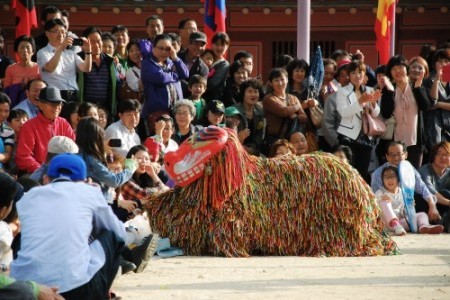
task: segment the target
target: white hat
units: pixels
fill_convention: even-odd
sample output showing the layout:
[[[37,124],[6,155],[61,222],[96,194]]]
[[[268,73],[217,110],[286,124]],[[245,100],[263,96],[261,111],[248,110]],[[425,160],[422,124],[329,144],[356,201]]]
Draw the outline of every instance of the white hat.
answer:
[[[65,136],[55,136],[50,139],[50,140],[48,144],[48,153],[56,154],[65,153],[78,153],[79,149],[76,143],[71,139]]]

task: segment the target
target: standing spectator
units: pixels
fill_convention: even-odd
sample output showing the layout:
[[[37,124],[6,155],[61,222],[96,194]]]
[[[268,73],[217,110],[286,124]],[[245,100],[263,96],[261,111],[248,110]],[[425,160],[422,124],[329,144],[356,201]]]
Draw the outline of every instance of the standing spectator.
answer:
[[[29,36],[23,35],[15,39],[14,44],[14,51],[19,58],[19,62],[9,66],[6,70],[5,78],[3,84],[5,91],[9,96],[11,100],[12,107],[16,106],[20,101],[26,98],[25,92],[25,88],[28,82],[34,79],[39,79],[41,78],[38,64],[31,61],[32,56],[35,52],[35,48],[34,39]]]
[[[0,27],[0,88],[1,88],[3,80],[4,79],[6,70],[8,66],[14,63],[14,62],[11,58],[4,56],[5,39],[5,35],[2,29]]]
[[[142,55],[139,46],[138,40],[131,40],[126,47],[128,55],[127,63],[128,69],[126,72],[126,82],[129,88],[134,92],[139,93],[143,93],[143,87],[141,79]],[[138,101],[144,101],[139,96]]]
[[[107,107],[113,115],[115,115],[117,103],[117,79],[115,66],[113,58],[110,57],[102,52],[102,46],[101,31],[95,27],[88,27],[83,33],[90,43],[92,51],[90,55],[85,56],[85,59],[90,56],[92,59],[92,65],[90,70],[86,72],[80,72],[78,78],[79,96],[80,102],[91,102],[95,104]]]
[[[199,58],[205,49],[207,41],[206,35],[202,32],[197,31],[190,34],[189,39],[189,43],[187,48],[179,53],[179,57],[185,64],[189,70],[189,79],[196,75],[202,76],[206,78],[208,76],[209,70],[208,66]],[[190,94],[188,87],[188,80],[181,80],[184,98],[189,98]]]
[[[362,125],[362,113],[370,114],[374,117],[378,116],[380,109],[377,103],[381,95],[380,90],[374,92],[372,88],[364,86],[363,83],[365,76],[365,65],[360,61],[353,61],[346,67],[350,78],[350,84],[344,87],[339,88],[336,97],[336,109],[341,117],[341,121],[337,130],[339,136],[340,144],[346,145],[351,148],[353,153],[359,153],[354,158],[354,166],[359,172],[362,177],[369,183],[370,181],[370,176],[368,171],[370,162],[371,151],[374,145],[373,139],[364,133]]]
[[[235,61],[230,65],[229,70],[229,75],[223,93],[222,98],[221,98],[226,107],[230,106],[243,101],[240,97],[240,88],[241,84],[249,78],[249,74],[248,70],[241,61]]]
[[[218,32],[213,36],[211,40],[212,44],[211,47],[214,53],[216,59],[212,66],[214,72],[211,77],[208,78],[208,83],[207,90],[204,97],[208,101],[216,99],[221,99],[225,85],[228,73],[229,67],[229,63],[225,58],[228,48],[230,44],[230,38],[226,33],[222,32]]]
[[[206,89],[207,81],[205,77],[198,75],[194,75],[189,79],[188,88],[190,92],[189,100],[192,101],[196,109],[196,116],[193,123],[198,125],[201,119],[204,114],[204,111],[206,107],[206,101],[202,97],[202,96]]]
[[[152,15],[146,19],[146,32],[149,38],[140,40],[140,47],[142,55],[144,59],[152,53],[152,49],[155,43],[155,39],[157,35],[159,35],[163,34],[164,30],[164,28],[163,21],[161,17],[157,15]]]
[[[408,159],[416,169],[420,167],[422,163],[423,153],[425,142],[423,112],[428,110],[430,106],[430,102],[425,89],[422,84],[425,72],[421,72],[419,77],[413,83],[409,80],[407,72],[408,62],[402,55],[396,55],[390,59],[387,65],[387,73],[391,80],[384,76],[384,82],[385,86],[382,91],[382,97],[380,105],[382,118],[388,119],[395,114],[396,124],[394,135],[394,140],[403,142],[407,145]]]
[[[257,79],[250,79],[242,83],[240,87],[240,97],[241,101],[233,106],[238,110],[241,120],[237,129],[239,139],[249,154],[259,155],[263,142],[266,129],[266,121],[264,117],[264,112],[261,101],[259,103],[261,85]]]
[[[16,163],[19,170],[26,173],[32,173],[44,163],[46,158],[48,143],[51,138],[56,135],[66,136],[74,140],[76,136],[69,123],[64,119],[59,116],[62,106],[65,101],[61,96],[59,90],[54,87],[48,87],[41,90],[39,97],[39,107],[40,111],[38,116],[26,122],[22,128],[18,143],[16,155]]]
[[[323,60],[324,68],[324,76],[322,86],[320,90],[319,97],[319,101],[321,102],[322,106],[326,101],[329,95],[330,95],[338,90],[338,86],[334,83],[334,77],[337,70],[337,62],[332,59],[326,58]]]
[[[192,19],[188,18],[181,20],[178,25],[179,35],[181,39],[181,47],[180,51],[186,51],[191,43],[191,40],[190,35],[198,31],[196,21]]]
[[[121,140],[121,147],[111,147],[114,152],[122,157],[125,157],[130,149],[132,147],[141,143],[141,141],[138,135],[135,130],[139,122],[140,116],[140,105],[138,101],[133,99],[128,99],[120,102],[118,108],[118,112],[119,120],[108,127],[105,132],[105,141],[109,142],[112,139],[117,139]]]
[[[307,121],[307,117],[298,98],[296,96],[286,93],[286,89],[288,81],[286,69],[280,68],[275,68],[270,71],[269,76],[269,84],[272,89],[272,92],[266,95],[263,100],[264,113],[267,121],[266,144],[271,145],[276,140],[286,137],[293,131],[298,131],[303,128]]]
[[[78,39],[79,37],[73,32],[69,30],[70,25],[69,16],[69,12],[66,10],[62,10],[61,13],[61,19],[64,23],[66,25],[67,35],[68,36],[73,38],[74,39]],[[75,53],[79,53],[82,50],[80,46],[74,46],[70,47]]]
[[[42,10],[40,16],[40,21],[41,25],[44,29],[44,32],[40,33],[37,37],[35,37],[36,50],[36,54],[40,49],[44,48],[48,44],[49,40],[46,33],[45,27],[45,23],[50,20],[55,19],[62,19],[62,14],[60,10],[55,6],[53,5],[49,5]],[[33,56],[32,60],[36,62],[36,56]]]
[[[25,93],[27,98],[23,100],[13,108],[13,110],[18,109],[23,109],[27,113],[29,118],[31,119],[37,116],[39,111],[38,105],[39,101],[38,99],[41,91],[43,89],[46,87],[46,83],[40,79],[35,79],[27,82],[26,89]]]
[[[142,113],[142,117],[147,120],[150,132],[152,135],[154,130],[153,125],[160,115],[169,113],[175,102],[183,98],[180,80],[188,78],[189,72],[185,64],[178,58],[176,53],[171,44],[172,40],[167,34],[157,35],[154,41],[154,45],[151,55],[143,60],[142,65],[141,76],[144,88],[145,100]]]
[[[41,70],[42,79],[46,81],[49,86],[58,88],[61,92],[61,97],[67,101],[77,101],[78,87],[76,80],[76,70],[83,72],[91,72],[92,56],[90,41],[83,37],[83,49],[86,56],[84,61],[72,50],[66,48],[73,44],[73,38],[66,36],[66,30],[65,25],[61,19],[51,19],[45,23],[45,30],[49,41],[48,45],[37,52],[37,62]]]
[[[114,57],[117,57],[118,61],[122,67],[125,73],[128,69],[128,53],[127,44],[128,46],[130,40],[129,35],[128,29],[126,26],[122,25],[117,25],[112,28],[111,33],[115,36],[116,40],[116,45],[115,50]]]

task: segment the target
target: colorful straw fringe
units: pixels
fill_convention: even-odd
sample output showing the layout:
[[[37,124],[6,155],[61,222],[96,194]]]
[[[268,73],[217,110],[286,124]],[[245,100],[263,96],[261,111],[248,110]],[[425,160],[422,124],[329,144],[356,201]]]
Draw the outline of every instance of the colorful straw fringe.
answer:
[[[162,236],[169,237],[173,244],[183,249],[187,255],[205,255],[235,257],[245,257],[252,255],[343,256],[366,256],[398,254],[397,246],[385,232],[380,216],[381,212],[370,188],[358,174],[356,170],[332,155],[323,153],[267,159],[251,156],[241,146],[234,135],[230,135],[224,149],[212,158],[203,177],[184,188],[177,188],[153,198],[147,207],[150,217],[151,228]]]

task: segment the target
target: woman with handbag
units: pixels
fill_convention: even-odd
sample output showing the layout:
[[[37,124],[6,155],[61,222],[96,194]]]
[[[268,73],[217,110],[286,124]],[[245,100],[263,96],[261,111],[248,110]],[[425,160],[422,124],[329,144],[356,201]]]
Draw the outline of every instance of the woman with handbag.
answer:
[[[280,138],[287,138],[293,131],[301,131],[307,123],[307,117],[298,98],[295,96],[286,92],[286,88],[288,83],[288,75],[285,69],[279,68],[275,68],[270,71],[268,80],[272,91],[264,97],[263,102],[264,113],[267,121],[266,142],[265,140],[267,150],[274,141]]]
[[[422,163],[423,153],[425,142],[423,112],[428,110],[430,106],[430,102],[425,89],[422,84],[426,72],[421,72],[417,74],[415,81],[412,81],[408,76],[408,62],[404,56],[396,55],[390,59],[387,65],[387,74],[390,78],[384,77],[384,87],[382,91],[382,97],[380,106],[382,115],[384,119],[388,119],[395,114],[396,124],[393,140],[404,142],[407,147],[408,156],[408,160],[416,169],[420,167]]]
[[[350,147],[354,155],[353,165],[359,172],[364,179],[369,183],[370,181],[370,175],[368,171],[372,149],[374,145],[373,138],[365,133],[363,129],[363,114],[370,113],[372,117],[377,117],[379,113],[380,109],[377,102],[381,95],[379,90],[375,91],[371,88],[363,85],[366,69],[365,64],[360,61],[355,60],[348,64],[347,69],[350,78],[350,82],[347,86],[339,88],[336,95],[336,106],[338,114],[341,116],[341,121],[337,130],[339,140],[341,145],[345,145]]]

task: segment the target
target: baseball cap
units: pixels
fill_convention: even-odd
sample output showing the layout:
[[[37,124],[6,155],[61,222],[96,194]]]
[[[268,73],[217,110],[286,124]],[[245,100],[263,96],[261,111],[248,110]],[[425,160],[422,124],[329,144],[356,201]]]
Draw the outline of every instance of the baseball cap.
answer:
[[[198,32],[192,32],[189,37],[190,42],[194,42],[198,41],[203,42],[206,44],[207,42],[207,38],[205,33],[197,31]]]
[[[234,106],[230,106],[225,109],[225,115],[228,117],[239,115],[240,115],[240,114],[239,110],[235,107]]]
[[[50,140],[48,144],[48,152],[53,154],[68,153],[78,153],[79,149],[76,143],[71,139],[65,136],[55,136],[50,139]]]
[[[83,159],[79,156],[75,154],[69,153],[62,153],[64,154],[59,154],[52,158],[49,164],[48,168],[47,175],[52,178],[59,178],[63,177],[71,179],[73,181],[78,181],[85,180],[87,176],[87,172],[86,165]]]
[[[206,109],[208,111],[210,111],[214,113],[219,113],[224,114],[225,112],[225,108],[224,103],[218,100],[213,100],[209,102]]]
[[[58,88],[54,87],[44,87],[40,92],[38,99],[39,101],[48,102],[66,102],[61,96],[60,90]]]

